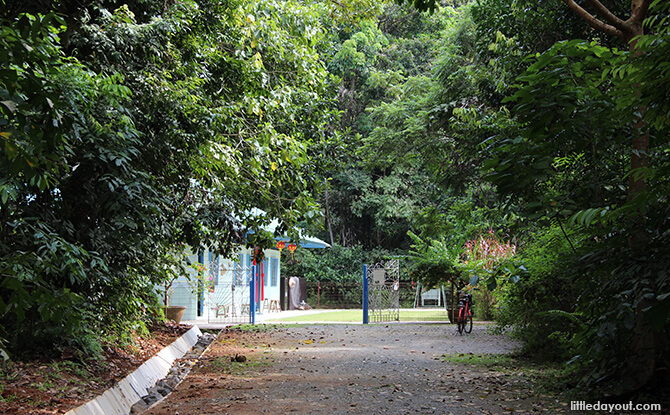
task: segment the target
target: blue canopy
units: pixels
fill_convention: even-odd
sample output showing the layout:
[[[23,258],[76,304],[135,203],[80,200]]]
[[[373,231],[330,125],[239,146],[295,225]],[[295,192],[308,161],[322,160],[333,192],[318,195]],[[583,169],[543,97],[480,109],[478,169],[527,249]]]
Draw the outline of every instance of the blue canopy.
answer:
[[[283,241],[287,243],[287,244],[291,242],[295,243],[298,247],[302,248],[313,249],[320,249],[329,248],[331,245],[320,239],[313,237],[306,236],[300,235],[300,241],[296,242],[291,240],[287,237],[276,237],[275,239],[278,241]]]
[[[287,245],[292,242],[301,248],[314,249],[320,249],[329,248],[331,245],[320,239],[313,237],[303,235],[301,231],[299,234],[300,241],[291,240],[288,236],[281,236],[275,237],[275,240],[280,241],[284,241]],[[274,232],[279,225],[279,222],[274,218],[266,228],[264,229],[269,232]],[[259,209],[252,209],[251,211],[252,215],[259,216],[266,216],[265,212]],[[251,229],[248,233],[254,233]]]

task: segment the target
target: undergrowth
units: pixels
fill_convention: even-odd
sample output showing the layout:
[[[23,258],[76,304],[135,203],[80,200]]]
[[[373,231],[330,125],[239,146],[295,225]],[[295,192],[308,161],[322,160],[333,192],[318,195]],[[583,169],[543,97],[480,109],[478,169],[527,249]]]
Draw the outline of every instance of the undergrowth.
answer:
[[[565,402],[583,397],[583,392],[575,388],[575,368],[564,364],[552,362],[541,362],[511,354],[477,354],[468,353],[453,355],[442,355],[442,361],[458,364],[477,367],[521,377],[534,385],[539,394],[550,394],[558,397]]]

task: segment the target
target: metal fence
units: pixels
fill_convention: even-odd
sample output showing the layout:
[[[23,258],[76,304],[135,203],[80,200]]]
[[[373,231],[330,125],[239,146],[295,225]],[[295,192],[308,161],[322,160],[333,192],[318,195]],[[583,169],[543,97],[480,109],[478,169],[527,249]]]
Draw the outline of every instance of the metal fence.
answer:
[[[208,323],[234,324],[247,324],[252,322],[250,306],[250,282],[252,278],[252,268],[248,267],[236,266],[235,268],[221,272],[218,278],[218,284],[215,285],[213,291],[209,293],[212,310],[209,314]]]
[[[357,309],[361,308],[363,291],[362,282],[307,282],[307,303],[311,308],[320,309]],[[422,296],[426,291],[419,286],[414,282],[401,280],[399,286],[399,305],[401,309],[423,308],[446,309],[450,307],[450,298],[449,291],[445,285],[444,296],[442,296],[441,289],[437,296],[432,292],[428,295]]]

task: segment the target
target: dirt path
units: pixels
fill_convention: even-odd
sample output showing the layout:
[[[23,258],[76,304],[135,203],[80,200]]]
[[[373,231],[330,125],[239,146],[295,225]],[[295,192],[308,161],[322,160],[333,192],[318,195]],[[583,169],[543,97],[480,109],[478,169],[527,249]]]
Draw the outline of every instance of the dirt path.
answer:
[[[345,414],[440,414],[562,413],[567,403],[557,402],[549,397],[536,395],[529,381],[518,375],[444,362],[439,357],[445,354],[486,353],[498,354],[511,352],[516,344],[505,337],[488,334],[485,326],[476,325],[470,335],[459,336],[453,325],[438,325],[391,324],[387,325],[314,325],[284,328],[257,333],[224,331],[181,385],[165,400],[146,414],[286,414],[290,413]]]

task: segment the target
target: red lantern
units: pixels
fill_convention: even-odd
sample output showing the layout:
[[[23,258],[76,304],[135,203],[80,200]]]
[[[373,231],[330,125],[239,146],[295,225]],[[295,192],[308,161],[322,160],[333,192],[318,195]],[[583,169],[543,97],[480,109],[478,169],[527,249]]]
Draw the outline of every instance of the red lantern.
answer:
[[[281,252],[285,247],[286,245],[284,241],[278,241],[276,244],[277,249]]]
[[[287,248],[291,252],[292,258],[293,259],[294,259],[293,256],[294,251],[297,249],[297,245],[293,243],[290,243]]]

